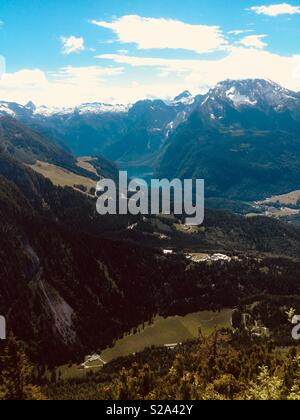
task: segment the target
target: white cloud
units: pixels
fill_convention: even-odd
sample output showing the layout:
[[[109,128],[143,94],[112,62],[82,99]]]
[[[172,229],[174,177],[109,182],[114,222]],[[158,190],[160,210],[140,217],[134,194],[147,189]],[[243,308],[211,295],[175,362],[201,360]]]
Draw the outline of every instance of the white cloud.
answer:
[[[231,30],[233,31],[229,31],[228,34],[233,35],[239,35],[249,33],[254,31],[252,30]]]
[[[69,36],[71,37],[62,37],[60,38],[63,46],[62,47],[62,53],[66,55],[68,55],[74,53],[78,53],[85,50],[84,41],[85,40],[81,37]]]
[[[231,48],[226,57],[217,60],[213,59],[209,60],[178,60],[155,58],[148,58],[120,55],[101,55],[100,58],[112,61],[120,65],[116,67],[103,66],[77,67],[65,67],[52,74],[47,74],[38,69],[30,70],[22,70],[18,72],[6,74],[0,82],[0,96],[1,100],[15,101],[24,104],[30,100],[39,105],[43,104],[59,106],[71,106],[84,102],[128,103],[144,98],[165,98],[173,97],[182,90],[189,89],[193,94],[203,93],[220,81],[226,79],[262,78],[272,80],[283,86],[300,92],[300,55],[290,56],[282,56],[258,49],[236,46]],[[122,65],[127,65],[137,68],[141,67],[149,68],[153,80],[147,83],[138,81],[134,75],[134,83],[125,71]]]
[[[290,15],[299,14],[300,12],[300,8],[299,6],[295,6],[285,3],[280,3],[282,4],[277,4],[266,6],[267,5],[259,6],[255,6],[250,8],[250,10],[258,14],[261,14],[274,17],[287,14]]]
[[[118,54],[123,54],[124,55],[129,54],[129,50],[123,49],[119,50],[118,49]]]
[[[70,106],[85,102],[104,101],[109,94],[108,78],[119,76],[123,70],[119,67],[100,67],[96,66],[84,67],[73,67],[60,68],[57,72],[48,74],[39,69],[26,69],[13,73],[6,73],[0,80],[0,94],[1,100],[13,101],[24,104],[31,100],[39,105],[43,104],[61,106]]]
[[[147,58],[119,55],[100,55],[99,58],[103,59],[112,60],[116,63],[124,65],[126,64],[135,67],[149,67],[156,68],[160,75],[165,75],[169,73],[168,79],[181,79],[181,90],[185,89],[189,89],[195,93],[203,92],[208,88],[225,79],[238,79],[257,78],[270,79],[286,87],[296,91],[300,91],[300,55],[288,56],[283,56],[275,54],[255,48],[247,48],[240,46],[231,47],[229,54],[225,57],[218,60],[181,60],[154,58]],[[156,87],[155,82],[153,82],[153,92],[159,92]]]
[[[247,36],[239,41],[240,44],[246,47],[253,47],[258,49],[262,49],[266,47],[268,44],[264,42],[263,43],[263,39],[267,37],[267,35],[249,35],[251,36]]]
[[[103,54],[95,57],[101,59],[112,60],[116,63],[121,64],[127,64],[134,67],[148,67],[169,68],[170,70],[183,71],[187,71],[191,69],[191,66],[196,65],[202,62],[202,61],[194,59],[194,60],[169,59],[159,58],[143,57],[139,57],[120,54]]]
[[[2,77],[5,73],[6,69],[6,61],[4,57],[0,55],[0,81]]]
[[[111,22],[98,21],[94,20],[91,23],[100,27],[110,29],[118,35],[118,40],[123,43],[132,43],[137,45],[139,49],[183,49],[193,51],[199,53],[205,53],[223,49],[227,43],[221,29],[217,26],[197,25],[187,24],[178,20],[147,18],[134,15],[128,15],[115,20]]]
[[[227,47],[226,52],[221,58],[173,59],[135,56],[123,51],[118,54],[103,54],[96,57],[101,60],[101,65],[81,67],[65,67],[51,73],[46,73],[39,69],[25,69],[12,73],[6,73],[0,81],[0,96],[1,100],[15,101],[23,104],[31,100],[38,105],[72,106],[84,102],[97,102],[124,103],[133,102],[139,99],[158,97],[165,98],[174,96],[181,91],[188,89],[195,94],[202,93],[220,81],[226,79],[262,78],[272,80],[283,86],[300,92],[300,55],[286,56],[272,53],[244,40],[244,44],[236,44]],[[257,38],[262,42],[262,38]]]
[[[120,76],[122,68],[109,68],[83,67],[78,68],[70,67],[60,69],[53,74],[46,74],[42,71],[37,69],[33,70],[23,70],[19,72],[6,74],[4,79],[0,80],[0,100],[16,102],[22,104],[26,104],[30,99],[37,105],[44,105],[60,107],[73,106],[87,102],[124,103],[135,102],[142,98],[167,97],[173,96],[183,89],[181,82],[176,83],[167,81],[150,83],[130,82],[123,83],[118,79],[113,81],[109,78]]]
[[[5,73],[0,81],[0,90],[2,86],[7,90],[14,91],[16,88],[22,91],[28,90],[32,90],[44,88],[48,83],[47,79],[44,72],[38,69],[25,69],[12,73]]]
[[[123,72],[123,68],[117,67],[101,67],[95,66],[79,67],[75,67],[70,66],[61,68],[58,72],[51,74],[56,82],[70,83],[75,82],[81,81],[87,84],[94,84],[100,81],[104,81],[105,77],[110,76],[114,76],[119,75]]]

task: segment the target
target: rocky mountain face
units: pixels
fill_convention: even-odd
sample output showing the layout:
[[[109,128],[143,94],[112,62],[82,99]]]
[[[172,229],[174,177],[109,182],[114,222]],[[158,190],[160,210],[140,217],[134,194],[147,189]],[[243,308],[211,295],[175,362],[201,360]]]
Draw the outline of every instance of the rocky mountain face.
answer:
[[[270,81],[264,80],[251,80],[233,81],[229,80],[220,83],[205,95],[198,110],[203,126],[222,127],[228,128],[233,127],[261,129],[299,129],[300,111],[300,98],[299,94],[288,90]]]

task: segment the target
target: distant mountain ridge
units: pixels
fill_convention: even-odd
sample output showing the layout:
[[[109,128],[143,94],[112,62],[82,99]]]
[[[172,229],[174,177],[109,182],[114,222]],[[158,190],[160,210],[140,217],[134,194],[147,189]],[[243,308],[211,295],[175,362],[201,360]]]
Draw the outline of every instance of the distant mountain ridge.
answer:
[[[83,103],[77,106],[73,107],[58,107],[42,105],[37,107],[31,100],[25,105],[21,105],[16,103],[4,101],[0,101],[0,115],[8,115],[12,116],[16,118],[22,118],[22,116],[43,117],[50,117],[56,115],[69,115],[75,113],[79,114],[90,113],[118,113],[127,112],[130,107],[130,105],[98,103],[99,102],[91,103]]]
[[[278,112],[286,107],[293,108],[296,100],[298,106],[300,101],[300,94],[287,89],[269,80],[259,79],[231,80],[229,79],[218,83],[215,87],[210,89],[207,94],[194,96],[187,90],[174,97],[174,100],[152,99],[139,100],[135,103],[129,104],[112,104],[100,102],[84,103],[71,107],[58,107],[42,105],[36,106],[31,100],[24,106],[17,103],[5,101],[0,101],[0,115],[9,115],[18,119],[26,117],[39,118],[39,117],[50,118],[56,116],[62,116],[76,114],[80,115],[87,114],[118,114],[127,113],[138,104],[142,102],[152,102],[155,107],[155,102],[160,101],[169,106],[188,105],[199,105],[199,99],[204,99],[200,103],[200,107],[203,107],[207,101],[216,100],[230,101],[236,108],[243,106],[255,106],[261,108],[265,106],[276,108]]]
[[[231,127],[235,125],[239,125],[245,128],[260,128],[264,129],[279,128],[286,128],[288,123],[293,127],[299,129],[300,113],[300,95],[284,88],[270,81],[257,79],[259,80],[250,80],[234,81],[228,80],[220,83],[206,94],[200,104],[198,111],[204,126],[218,126]]]
[[[37,108],[30,102],[24,107],[14,103],[0,102],[0,114],[15,118],[58,145],[65,145],[76,155],[102,155],[108,159],[132,166],[147,168],[147,173],[153,172],[160,177],[175,178],[205,178],[208,196],[232,199],[253,200],[300,189],[300,94],[286,89],[271,81],[260,79],[228,80],[219,83],[204,95],[193,96],[186,90],[170,101],[156,100],[142,100],[129,106],[111,106],[100,103],[86,104],[69,109],[50,111],[46,108]]]
[[[195,99],[187,90],[171,101],[153,100],[142,100],[130,105],[114,105],[102,103],[85,103],[75,107],[63,108],[41,106],[37,107],[31,102],[24,106],[14,103],[0,101],[0,115],[13,117],[49,138],[53,141],[61,144],[61,141],[77,155],[89,155],[102,154],[110,159],[130,161],[138,159],[142,156],[149,157],[158,150],[171,131],[185,119],[192,109]]]
[[[279,191],[283,193],[298,189],[300,185],[300,99],[299,94],[287,90],[272,82],[263,80],[246,80],[242,81],[228,81],[222,82],[208,92],[194,108],[186,120],[174,130],[159,151],[155,165],[157,176],[171,178],[205,178],[207,195],[211,197],[223,197],[228,199],[253,200],[259,197],[268,197]]]
[[[300,94],[286,89],[271,81],[260,79],[250,79],[248,80],[227,80],[219,83],[206,94],[194,96],[188,91],[183,92],[170,101],[158,100],[141,100],[133,104],[125,105],[115,105],[98,102],[94,103],[84,103],[78,106],[65,108],[38,106],[30,102],[24,106],[14,103],[0,101],[0,115],[10,116],[30,126],[55,141],[63,141],[75,153],[79,155],[103,153],[108,158],[128,161],[153,154],[159,149],[177,127],[188,119],[195,110],[199,112],[203,126],[231,126],[238,123],[245,128],[256,128],[270,129],[276,127],[275,119],[279,121],[277,125],[281,129],[283,123],[298,130],[300,118]]]

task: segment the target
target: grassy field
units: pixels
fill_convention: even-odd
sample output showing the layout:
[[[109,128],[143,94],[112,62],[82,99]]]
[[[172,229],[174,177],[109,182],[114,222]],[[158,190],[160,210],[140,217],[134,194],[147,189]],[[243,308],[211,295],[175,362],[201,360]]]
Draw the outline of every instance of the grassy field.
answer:
[[[156,318],[153,325],[147,326],[144,330],[132,335],[125,337],[117,342],[112,349],[108,349],[102,352],[101,356],[104,361],[108,362],[120,356],[127,356],[133,353],[139,352],[148,347],[154,345],[159,346],[180,343],[198,337],[199,326],[205,335],[212,333],[215,327],[221,328],[231,326],[231,321],[232,309],[226,309],[218,313],[207,311],[190,314],[184,317],[177,316],[164,319],[160,317]]]
[[[97,175],[97,171],[94,166],[89,162],[91,162],[97,158],[87,157],[79,157],[77,160],[77,166],[90,172]]]
[[[300,190],[298,190],[286,194],[275,196],[272,197],[261,202],[259,203],[264,204],[276,203],[278,202],[283,205],[290,205],[288,204],[296,205],[298,201],[300,198]]]
[[[30,165],[31,168],[45,177],[51,180],[54,185],[64,187],[66,186],[74,188],[75,185],[82,185],[87,188],[88,192],[91,188],[95,188],[96,184],[92,179],[75,174],[74,173],[55,165],[40,161],[37,161],[34,165]]]
[[[175,316],[164,319],[160,317],[156,318],[153,325],[148,326],[143,330],[141,330],[135,334],[129,335],[118,341],[113,348],[104,350],[100,356],[102,361],[107,363],[119,357],[126,356],[143,351],[145,348],[153,346],[161,346],[180,343],[198,337],[199,327],[205,335],[211,334],[215,328],[231,328],[231,323],[232,309],[225,309],[220,312],[204,311],[196,313],[190,314],[184,317]],[[66,365],[62,366],[57,370],[63,379],[78,378],[84,378],[91,370],[97,372],[101,367],[101,362],[98,360],[90,362],[85,362],[85,369],[83,365]]]

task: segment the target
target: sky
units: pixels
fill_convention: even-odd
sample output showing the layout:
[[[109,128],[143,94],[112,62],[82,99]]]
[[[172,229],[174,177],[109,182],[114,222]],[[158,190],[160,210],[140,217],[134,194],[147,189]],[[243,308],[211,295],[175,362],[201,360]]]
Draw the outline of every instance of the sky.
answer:
[[[259,78],[269,79],[291,90],[300,91],[300,1],[233,0],[54,0],[1,0],[0,13],[0,100],[13,101],[24,104],[30,100],[38,105],[59,106],[72,106],[85,102],[129,103],[145,98],[172,98],[187,89],[194,94],[204,93],[221,80],[230,79]]]

